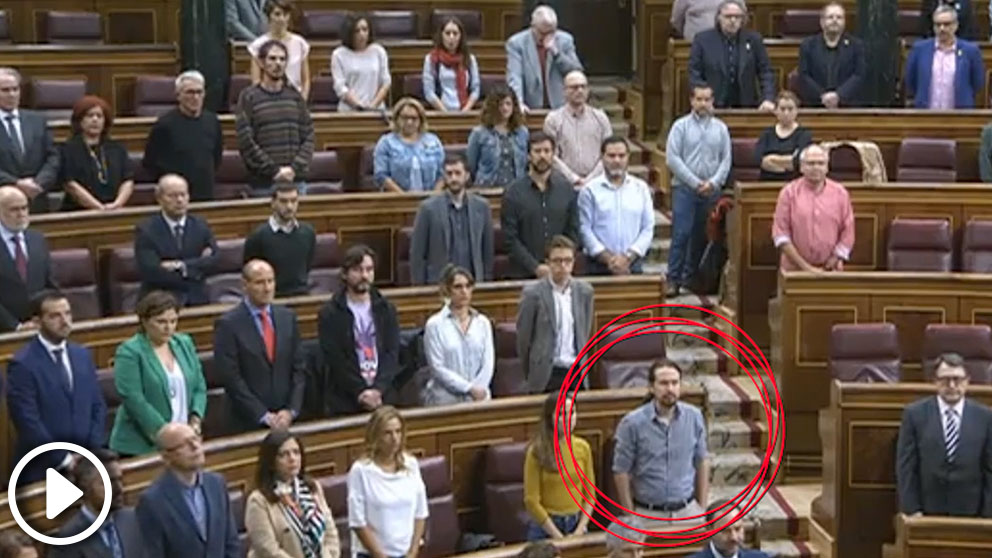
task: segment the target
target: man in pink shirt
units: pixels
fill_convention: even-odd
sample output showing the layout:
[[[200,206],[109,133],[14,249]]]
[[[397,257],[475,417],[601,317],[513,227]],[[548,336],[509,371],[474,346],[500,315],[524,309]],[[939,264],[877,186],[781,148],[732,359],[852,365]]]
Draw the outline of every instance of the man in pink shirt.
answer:
[[[800,157],[801,177],[787,184],[780,192],[776,206],[772,231],[774,243],[781,253],[780,265],[783,270],[794,271],[842,271],[844,261],[848,260],[855,241],[854,215],[848,192],[841,184],[827,178],[828,162],[827,152],[817,144],[805,148]]]

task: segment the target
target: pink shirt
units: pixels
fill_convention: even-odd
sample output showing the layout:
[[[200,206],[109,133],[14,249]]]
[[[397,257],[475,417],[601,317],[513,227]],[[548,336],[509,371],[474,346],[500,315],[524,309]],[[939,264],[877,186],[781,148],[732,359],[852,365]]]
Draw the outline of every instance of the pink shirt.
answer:
[[[841,184],[828,179],[818,191],[811,187],[806,179],[802,177],[787,184],[780,192],[776,206],[772,231],[774,243],[777,248],[790,242],[805,260],[815,266],[823,265],[832,254],[844,260],[849,259],[855,238],[854,216],[848,192]],[[799,269],[783,253],[780,262],[781,269],[793,271]]]
[[[936,45],[931,72],[930,109],[943,110],[951,110],[955,108],[954,95],[954,86],[956,67],[956,49],[956,42],[946,49]]]

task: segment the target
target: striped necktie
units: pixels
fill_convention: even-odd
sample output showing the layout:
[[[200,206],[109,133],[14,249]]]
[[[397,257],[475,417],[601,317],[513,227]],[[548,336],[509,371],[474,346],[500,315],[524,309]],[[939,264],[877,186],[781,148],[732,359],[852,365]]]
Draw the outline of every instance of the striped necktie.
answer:
[[[949,462],[953,462],[959,442],[960,430],[959,418],[953,408],[948,408],[945,412],[945,445],[947,458]]]

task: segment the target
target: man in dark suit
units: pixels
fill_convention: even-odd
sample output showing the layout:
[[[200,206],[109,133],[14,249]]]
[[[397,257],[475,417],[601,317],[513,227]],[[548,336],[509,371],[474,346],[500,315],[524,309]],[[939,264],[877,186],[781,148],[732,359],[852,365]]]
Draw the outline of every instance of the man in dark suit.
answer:
[[[707,509],[706,518],[707,522],[713,521],[711,528],[720,530],[710,538],[702,550],[694,554],[689,558],[768,558],[767,554],[761,551],[743,548],[745,531],[744,526],[745,517],[741,518],[735,522],[731,523],[740,513],[741,509],[726,499],[712,503]]]
[[[218,474],[202,470],[205,460],[201,437],[189,425],[182,423],[169,423],[162,427],[157,437],[157,446],[167,468],[143,493],[136,508],[137,517],[144,543],[145,558],[243,558],[244,554],[239,540],[236,523],[232,511],[225,479]]]
[[[691,47],[689,65],[689,85],[708,84],[713,88],[716,108],[757,107],[765,112],[773,110],[776,93],[774,76],[761,35],[744,27],[747,12],[742,0],[723,0],[717,10],[716,26],[695,36]]]
[[[327,371],[328,392],[326,398],[330,413],[336,415],[347,415],[373,411],[384,403],[390,403],[396,394],[392,384],[399,370],[399,326],[395,307],[373,285],[375,274],[375,254],[368,246],[356,245],[346,251],[342,265],[343,287],[321,308],[318,318],[318,337]]]
[[[15,354],[8,367],[8,409],[18,435],[15,462],[35,447],[55,441],[74,443],[91,450],[103,447],[105,440],[106,405],[96,375],[96,368],[88,348],[68,341],[72,328],[71,304],[62,293],[46,290],[37,294],[31,302],[40,333]],[[34,459],[27,466],[18,480],[24,484],[44,479],[47,467],[65,472],[72,468],[74,456],[66,451],[50,451]]]
[[[803,105],[811,107],[823,107],[834,109],[841,107],[857,107],[861,102],[862,86],[867,72],[863,41],[845,32],[845,12],[843,6],[835,1],[822,8],[820,20],[822,33],[804,39],[800,46],[799,64],[800,94]]]
[[[19,109],[21,94],[21,75],[12,68],[0,68],[0,185],[14,185],[32,199],[32,210],[37,213],[48,212],[47,192],[55,185],[59,173],[60,157],[44,117],[36,112]]]
[[[225,376],[225,392],[230,398],[234,421],[244,432],[261,427],[288,428],[301,411],[305,378],[305,360],[296,314],[284,306],[272,304],[275,292],[275,272],[265,260],[248,261],[243,268],[243,287],[247,298],[216,320],[214,331],[214,364]]]
[[[201,305],[210,303],[205,281],[212,271],[217,257],[217,246],[208,224],[201,218],[187,213],[189,201],[188,186],[185,179],[175,174],[168,174],[161,177],[156,185],[155,196],[162,211],[137,224],[135,230],[134,252],[142,282],[142,295],[152,290],[170,291],[183,306]]]
[[[0,333],[33,328],[32,313],[29,301],[34,294],[46,288],[54,288],[47,244],[42,233],[28,229],[30,219],[28,199],[18,188],[3,185],[0,189],[0,236],[6,249],[0,249]]]
[[[124,508],[122,474],[117,454],[109,450],[101,449],[93,452],[107,471],[111,485],[110,512],[97,533],[73,545],[49,547],[48,558],[137,558],[142,556],[141,535],[133,508]],[[105,496],[103,481],[99,471],[88,459],[79,459],[73,473],[75,485],[83,491],[83,502],[79,511],[59,530],[58,537],[63,538],[81,533],[93,523],[103,507]]]
[[[971,517],[992,517],[992,411],[980,403],[965,399],[969,377],[961,357],[953,352],[940,356],[934,373],[938,396],[925,398],[908,405],[904,410],[898,438],[896,470],[900,509],[902,513],[913,515],[937,515]]]
[[[466,159],[462,154],[450,154],[444,161],[444,174],[445,194],[429,197],[420,204],[415,218],[409,257],[412,283],[416,285],[438,283],[443,268],[449,263],[453,263],[470,271],[478,281],[484,281],[493,279],[494,237],[489,204],[483,197],[466,191],[470,176]]]

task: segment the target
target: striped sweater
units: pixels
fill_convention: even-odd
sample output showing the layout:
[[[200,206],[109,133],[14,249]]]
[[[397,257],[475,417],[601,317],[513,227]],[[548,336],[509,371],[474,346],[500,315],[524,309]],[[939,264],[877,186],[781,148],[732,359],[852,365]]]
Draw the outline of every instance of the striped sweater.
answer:
[[[270,185],[280,166],[290,166],[294,169],[297,182],[305,180],[314,149],[314,130],[308,107],[299,92],[291,87],[283,87],[279,92],[269,92],[257,84],[242,90],[238,103],[239,109],[236,119],[236,128],[239,150],[246,168],[250,174],[253,187],[265,187]]]

